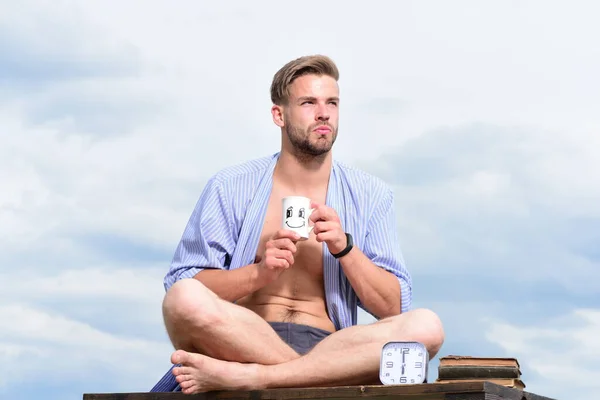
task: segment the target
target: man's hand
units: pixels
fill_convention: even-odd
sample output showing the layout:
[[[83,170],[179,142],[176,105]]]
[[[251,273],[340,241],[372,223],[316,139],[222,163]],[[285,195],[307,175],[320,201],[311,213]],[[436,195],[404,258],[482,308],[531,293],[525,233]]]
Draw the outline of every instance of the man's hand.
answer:
[[[314,209],[309,218],[314,224],[313,232],[315,233],[317,241],[326,243],[330,252],[335,255],[345,249],[347,243],[347,239],[338,215],[334,209],[322,204],[312,202],[310,207]]]
[[[292,266],[294,262],[294,255],[297,249],[295,244],[299,238],[298,234],[290,230],[282,229],[274,234],[265,244],[265,249],[261,257],[257,260],[259,275],[260,276],[270,282],[274,281],[285,270]]]

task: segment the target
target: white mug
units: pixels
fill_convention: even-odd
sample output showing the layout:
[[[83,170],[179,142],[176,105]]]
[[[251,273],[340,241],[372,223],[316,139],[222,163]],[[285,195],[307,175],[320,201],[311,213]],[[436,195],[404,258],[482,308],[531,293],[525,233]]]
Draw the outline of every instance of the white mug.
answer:
[[[310,207],[311,200],[309,198],[300,196],[290,196],[282,198],[282,228],[284,229],[291,230],[299,234],[302,240],[307,240],[314,226],[309,226],[309,218],[313,210]]]

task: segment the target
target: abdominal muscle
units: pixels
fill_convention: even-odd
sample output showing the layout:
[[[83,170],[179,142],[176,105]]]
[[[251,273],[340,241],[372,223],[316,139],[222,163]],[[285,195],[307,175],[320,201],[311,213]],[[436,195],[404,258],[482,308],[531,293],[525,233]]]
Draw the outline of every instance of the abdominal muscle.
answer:
[[[296,255],[294,264],[288,269],[281,273],[277,280],[236,302],[236,303],[253,311],[268,322],[284,322],[307,325],[331,332],[335,332],[335,327],[328,315],[325,299],[320,244],[315,241],[313,236],[310,244],[306,242],[298,244],[298,251]]]

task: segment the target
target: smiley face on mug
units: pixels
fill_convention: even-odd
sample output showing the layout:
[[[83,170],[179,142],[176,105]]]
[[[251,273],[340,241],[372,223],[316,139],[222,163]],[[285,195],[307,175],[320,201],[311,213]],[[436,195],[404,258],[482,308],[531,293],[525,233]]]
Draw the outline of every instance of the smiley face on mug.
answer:
[[[303,228],[306,224],[306,211],[304,207],[298,208],[296,216],[294,213],[294,206],[289,206],[286,210],[286,214],[285,223],[287,227],[294,229]]]
[[[310,208],[311,202],[309,198],[301,196],[287,196],[282,199],[282,217],[281,222],[283,230],[284,229],[295,231],[300,236],[300,240],[307,240],[312,232],[313,226],[309,226],[309,218],[313,210]]]

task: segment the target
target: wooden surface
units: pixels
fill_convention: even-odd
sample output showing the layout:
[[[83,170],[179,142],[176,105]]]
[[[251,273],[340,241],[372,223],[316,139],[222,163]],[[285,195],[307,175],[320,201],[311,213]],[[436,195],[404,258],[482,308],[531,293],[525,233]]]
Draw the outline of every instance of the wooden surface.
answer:
[[[381,400],[393,399],[408,400],[555,400],[543,396],[486,382],[458,383],[434,383],[414,385],[397,385],[353,386],[317,388],[300,388],[272,389],[252,391],[226,391],[212,392],[193,395],[187,395],[180,392],[172,393],[129,393],[83,394],[83,400],[222,400],[263,400],[280,399],[284,400],[317,399],[324,399],[333,400],[367,398]]]

